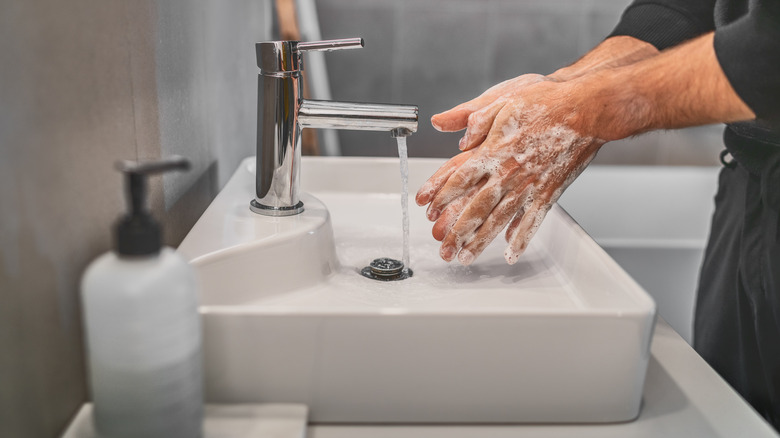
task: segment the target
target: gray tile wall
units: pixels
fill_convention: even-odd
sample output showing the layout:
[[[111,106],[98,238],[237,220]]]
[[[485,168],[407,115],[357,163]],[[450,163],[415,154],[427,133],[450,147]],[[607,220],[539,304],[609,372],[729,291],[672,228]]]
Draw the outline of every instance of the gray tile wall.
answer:
[[[112,167],[117,159],[149,159],[176,153],[190,157],[196,166],[190,173],[153,180],[150,188],[153,211],[166,225],[166,242],[176,246],[241,159],[254,153],[256,98],[256,69],[253,42],[269,38],[268,0],[171,0],[159,1],[75,0],[64,2],[49,0],[0,0],[0,275],[0,438],[58,437],[77,408],[87,399],[78,286],[83,269],[93,258],[111,247],[110,226],[124,207],[120,175]]]
[[[430,116],[476,96],[493,84],[529,72],[548,73],[574,61],[609,34],[629,0],[397,0],[390,2],[375,0],[317,0],[323,38],[363,36],[367,45],[362,50],[329,53],[327,62],[334,99],[376,102],[410,103],[420,105],[420,122],[419,133],[409,139],[409,155],[421,157],[448,157],[456,153],[459,134],[439,133],[429,125]],[[667,133],[654,133],[609,144],[602,149],[594,162],[600,164],[637,164],[714,165],[721,147],[719,125]],[[390,156],[397,154],[394,141],[381,133],[339,131],[343,155]]]

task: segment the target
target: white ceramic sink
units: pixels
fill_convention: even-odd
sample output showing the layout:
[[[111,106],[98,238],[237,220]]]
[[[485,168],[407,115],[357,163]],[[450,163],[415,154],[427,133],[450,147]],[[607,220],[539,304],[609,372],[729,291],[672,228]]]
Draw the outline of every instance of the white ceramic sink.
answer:
[[[306,403],[313,422],[451,423],[518,422],[608,422],[632,420],[639,412],[655,312],[653,300],[559,207],[553,208],[523,258],[512,267],[503,261],[503,239],[496,240],[470,268],[441,261],[422,209],[411,204],[411,280],[379,282],[359,276],[358,271],[376,257],[401,258],[400,178],[397,159],[337,158],[303,158],[302,169],[305,213],[287,218],[262,217],[248,211],[254,188],[253,158],[245,160],[179,248],[197,269],[203,284],[201,303],[204,325],[206,391],[208,402]],[[411,159],[409,184],[412,192],[440,166],[441,160]]]

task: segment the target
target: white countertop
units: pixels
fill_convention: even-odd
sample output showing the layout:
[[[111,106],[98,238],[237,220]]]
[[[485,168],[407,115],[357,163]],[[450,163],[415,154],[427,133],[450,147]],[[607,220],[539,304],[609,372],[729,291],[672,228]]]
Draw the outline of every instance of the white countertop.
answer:
[[[301,404],[249,404],[239,405],[207,405],[204,410],[203,436],[207,438],[249,438],[253,437],[272,438],[302,438],[306,436],[306,420],[308,413],[308,408]],[[61,438],[99,438],[93,426],[92,417],[92,403],[87,403],[82,406]]]
[[[744,437],[758,438],[780,436],[664,321],[659,318],[657,323],[651,349],[652,353],[643,395],[643,405],[639,418],[633,422],[614,424],[533,425],[457,426],[400,426],[314,425],[309,427],[307,436],[311,438],[412,438],[441,438],[478,437],[482,438],[525,437],[592,437],[596,438],[665,437],[721,437],[725,438]]]
[[[651,349],[652,353],[643,395],[643,405],[639,418],[632,422],[615,424],[525,425],[309,425],[306,436],[313,438],[443,438],[475,437],[486,438],[519,437],[596,437],[601,438],[618,437],[622,438],[641,437],[721,437],[725,438],[744,437],[758,438],[780,436],[729,386],[695,352],[666,322],[659,318],[656,328]],[[90,423],[91,404],[84,404],[63,437],[68,438],[94,438]],[[211,418],[227,411],[216,406],[209,406],[206,411],[207,417],[206,438],[229,436],[217,433],[218,419]],[[263,412],[254,408],[244,407],[242,413]],[[261,438],[274,435],[251,434],[242,436]],[[243,427],[244,431],[264,429]]]
[[[538,425],[452,426],[338,425],[310,425],[307,437],[320,438],[388,438],[392,437],[437,438],[479,437],[483,438],[516,437],[596,437],[601,438],[618,437],[622,438],[637,437],[775,437],[780,436],[721,378],[704,361],[666,322],[659,318],[653,340],[652,353],[645,385],[642,410],[638,419],[630,423],[610,424]]]

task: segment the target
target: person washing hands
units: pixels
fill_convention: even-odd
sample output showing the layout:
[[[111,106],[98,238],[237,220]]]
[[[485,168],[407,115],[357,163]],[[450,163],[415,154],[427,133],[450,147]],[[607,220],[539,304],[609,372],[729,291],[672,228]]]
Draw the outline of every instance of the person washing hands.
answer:
[[[417,192],[416,203],[428,206],[427,217],[433,222],[433,237],[442,242],[440,256],[469,266],[506,226],[505,258],[510,265],[517,262],[550,208],[605,143],[658,129],[671,129],[725,122],[723,167],[709,239],[700,276],[695,317],[695,349],[776,428],[780,428],[780,0],[635,0],[625,11],[613,34],[578,61],[547,76],[529,74],[498,84],[476,98],[432,117],[432,126],[441,131],[466,131],[458,146],[462,152],[443,165]]]

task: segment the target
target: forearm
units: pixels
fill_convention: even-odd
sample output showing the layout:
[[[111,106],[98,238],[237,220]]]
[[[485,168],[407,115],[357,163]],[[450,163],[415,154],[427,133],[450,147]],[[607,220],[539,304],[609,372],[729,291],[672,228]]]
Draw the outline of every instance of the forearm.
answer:
[[[462,151],[480,144],[489,129],[495,115],[502,103],[530,85],[543,81],[565,82],[595,71],[629,64],[658,54],[658,50],[650,44],[629,36],[618,36],[607,39],[576,62],[549,75],[526,74],[503,82],[492,87],[476,98],[461,104],[447,111],[433,116],[431,122],[436,129],[442,131],[456,131],[466,128],[471,124],[460,144]],[[476,121],[483,121],[481,125]],[[475,120],[469,122],[470,118]]]
[[[566,81],[578,78],[586,74],[610,68],[614,68],[634,63],[657,55],[659,52],[653,45],[630,36],[616,36],[605,40],[577,61],[571,65],[560,69],[547,76],[555,81]]]
[[[755,119],[755,114],[740,98],[733,89],[718,63],[713,46],[713,34],[709,33],[681,46],[665,51],[657,56],[617,68],[603,70],[592,75],[583,76],[572,84],[581,110],[600,115],[595,118],[585,116],[588,122],[587,131],[597,133],[603,140],[614,140],[656,129],[671,129],[713,123]]]

